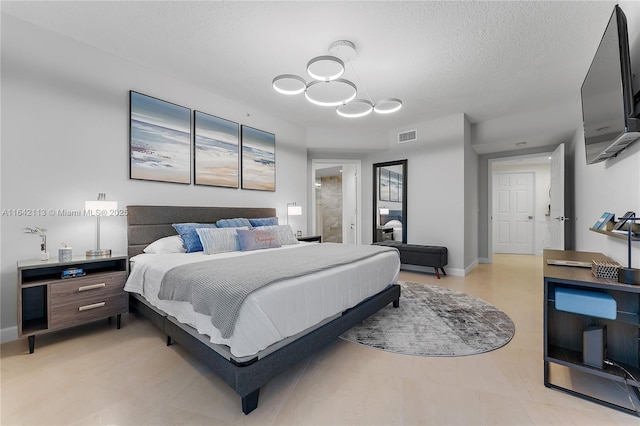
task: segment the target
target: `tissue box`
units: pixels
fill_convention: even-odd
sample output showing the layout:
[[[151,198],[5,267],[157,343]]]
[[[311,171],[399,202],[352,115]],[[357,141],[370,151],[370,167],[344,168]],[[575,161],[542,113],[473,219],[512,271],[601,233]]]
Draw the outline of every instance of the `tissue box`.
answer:
[[[58,260],[61,262],[68,262],[72,261],[72,248],[70,247],[64,247],[66,248],[62,248],[58,249]]]
[[[609,319],[616,319],[617,315],[617,304],[614,298],[610,294],[559,287],[555,289],[555,309],[580,314]]]

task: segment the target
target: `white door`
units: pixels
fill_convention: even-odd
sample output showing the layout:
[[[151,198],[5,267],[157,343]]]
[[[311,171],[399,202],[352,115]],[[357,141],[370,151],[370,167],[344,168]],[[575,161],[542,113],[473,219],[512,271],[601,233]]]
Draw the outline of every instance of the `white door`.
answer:
[[[534,254],[533,234],[534,202],[534,174],[530,172],[524,173],[494,173],[493,219],[494,247],[494,253]]]
[[[357,169],[355,164],[342,164],[342,188],[343,200],[342,204],[343,212],[342,225],[343,227],[342,242],[349,244],[356,244],[357,238],[356,232],[357,218]]]
[[[564,250],[565,246],[564,235],[565,237],[565,220],[566,220],[564,208],[565,203],[564,196],[564,190],[565,186],[564,177],[564,144],[560,144],[551,155],[550,170],[550,219],[549,223],[550,239],[550,249]]]

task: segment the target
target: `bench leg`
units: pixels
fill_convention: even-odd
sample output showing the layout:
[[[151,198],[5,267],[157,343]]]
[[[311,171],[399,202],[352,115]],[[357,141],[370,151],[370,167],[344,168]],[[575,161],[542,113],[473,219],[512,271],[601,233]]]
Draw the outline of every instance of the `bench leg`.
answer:
[[[440,279],[440,275],[438,267],[434,267],[435,272],[437,279]]]
[[[442,266],[441,268],[440,268],[444,276],[448,275],[446,273],[446,272]]]

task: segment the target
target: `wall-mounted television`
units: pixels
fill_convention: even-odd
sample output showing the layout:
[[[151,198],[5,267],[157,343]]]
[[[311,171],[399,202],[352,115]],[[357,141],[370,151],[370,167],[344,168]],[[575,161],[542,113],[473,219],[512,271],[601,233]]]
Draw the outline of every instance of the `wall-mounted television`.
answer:
[[[581,88],[581,92],[586,158],[587,164],[597,163],[615,156],[640,137],[640,121],[635,106],[630,59],[626,17],[619,6],[615,6],[614,10]]]

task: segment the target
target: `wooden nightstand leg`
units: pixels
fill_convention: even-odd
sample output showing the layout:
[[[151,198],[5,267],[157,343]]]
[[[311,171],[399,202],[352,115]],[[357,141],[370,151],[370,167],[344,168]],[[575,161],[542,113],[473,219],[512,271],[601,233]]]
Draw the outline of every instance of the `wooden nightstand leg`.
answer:
[[[117,329],[120,329],[121,327],[121,314],[117,314],[116,317],[116,325]]]
[[[35,347],[35,335],[30,335],[29,337],[28,335],[29,352],[30,354],[34,353]]]

